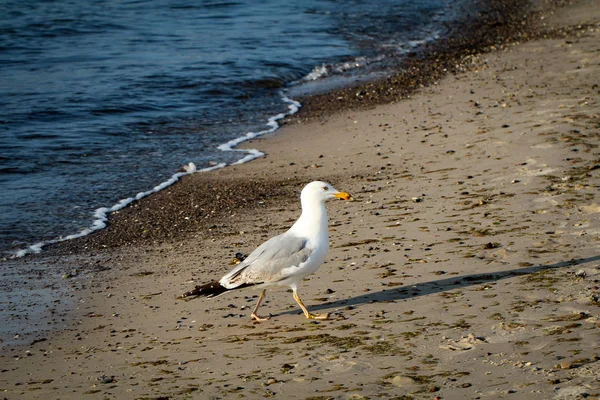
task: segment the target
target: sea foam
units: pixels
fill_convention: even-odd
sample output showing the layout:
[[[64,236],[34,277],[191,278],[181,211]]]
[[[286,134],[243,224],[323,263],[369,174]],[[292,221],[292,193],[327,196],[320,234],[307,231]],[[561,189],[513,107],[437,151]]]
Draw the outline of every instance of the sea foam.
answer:
[[[93,215],[94,220],[91,226],[83,229],[77,233],[52,240],[40,242],[18,251],[12,257],[21,257],[33,253],[40,253],[44,246],[83,237],[95,231],[103,229],[107,226],[107,222],[109,214],[122,209],[134,202],[166,188],[172,185],[184,176],[199,172],[207,172],[226,167],[228,163],[220,163],[206,168],[198,169],[194,163],[191,162],[183,167],[183,171],[174,174],[167,180],[147,191],[141,192],[133,197],[123,199],[111,207],[102,207],[95,210]],[[218,146],[217,148],[222,151],[245,153],[245,156],[228,165],[239,165],[264,156],[264,154],[257,149],[236,149],[235,147],[241,143],[266,134],[275,132],[279,127],[278,121],[297,112],[301,106],[300,103],[282,94],[282,101],[288,104],[288,112],[278,114],[269,118],[266,124],[268,129],[256,132],[249,132],[242,136],[229,141]]]

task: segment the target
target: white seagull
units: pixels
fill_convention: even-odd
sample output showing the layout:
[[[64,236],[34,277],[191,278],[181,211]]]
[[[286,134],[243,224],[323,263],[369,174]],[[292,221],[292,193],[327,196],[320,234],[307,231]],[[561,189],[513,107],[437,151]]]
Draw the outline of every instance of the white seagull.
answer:
[[[292,289],[294,298],[303,311],[307,319],[327,319],[329,314],[314,314],[309,312],[297,293],[298,285],[305,277],[315,272],[324,261],[329,248],[328,220],[325,203],[328,199],[335,198],[346,200],[352,199],[351,195],[337,190],[329,184],[321,181],[315,181],[306,185],[301,192],[301,202],[302,212],[299,218],[288,231],[270,239],[258,247],[245,259],[232,270],[217,281],[202,285],[184,294],[180,298],[195,296],[213,297],[231,290],[252,286],[262,288],[258,301],[250,316],[257,321],[264,321],[268,319],[258,316],[257,311],[265,296],[266,288],[277,286],[286,286]]]

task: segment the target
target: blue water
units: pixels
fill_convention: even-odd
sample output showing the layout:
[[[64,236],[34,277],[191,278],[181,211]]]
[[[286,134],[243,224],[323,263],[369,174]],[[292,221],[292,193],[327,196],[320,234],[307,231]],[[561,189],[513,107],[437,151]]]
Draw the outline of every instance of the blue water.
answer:
[[[0,252],[12,253],[29,245],[76,233],[94,223],[94,209],[110,206],[169,179],[183,165],[193,161],[200,169],[218,163],[233,163],[244,155],[217,150],[219,145],[247,133],[264,130],[269,117],[290,111],[281,96],[288,89],[313,79],[325,83],[329,79],[367,74],[389,57],[444,34],[444,25],[458,13],[449,0],[408,1],[404,0],[307,0],[300,2],[276,0],[242,1],[165,0],[153,1],[3,0],[0,6]]]

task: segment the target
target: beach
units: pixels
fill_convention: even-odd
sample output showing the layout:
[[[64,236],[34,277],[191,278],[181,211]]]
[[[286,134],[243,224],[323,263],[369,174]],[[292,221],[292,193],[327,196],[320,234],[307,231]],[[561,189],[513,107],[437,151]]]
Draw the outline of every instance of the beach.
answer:
[[[122,399],[237,398],[360,399],[372,398],[425,399],[531,398],[550,399],[600,398],[600,162],[599,153],[600,1],[582,0],[540,15],[540,35],[464,56],[451,73],[425,82],[416,90],[354,107],[347,97],[368,98],[369,86],[315,100],[274,134],[242,143],[241,147],[260,149],[267,156],[242,165],[186,176],[174,185],[111,215],[108,228],[80,239],[51,246],[41,254],[3,262],[6,271],[29,270],[27,277],[14,276],[14,285],[4,288],[3,302],[14,309],[4,328],[0,389],[5,399]],[[322,180],[353,195],[354,201],[329,201],[330,250],[326,262],[300,285],[299,292],[310,311],[331,313],[326,321],[306,320],[288,290],[269,290],[261,312],[272,317],[260,324],[249,317],[260,292],[249,288],[209,299],[180,300],[176,297],[202,283],[217,279],[233,267],[236,253],[248,254],[267,239],[286,230],[300,214],[299,192],[311,180]],[[53,297],[23,294],[40,282],[53,288]],[[30,316],[26,309],[42,305],[43,311]]]

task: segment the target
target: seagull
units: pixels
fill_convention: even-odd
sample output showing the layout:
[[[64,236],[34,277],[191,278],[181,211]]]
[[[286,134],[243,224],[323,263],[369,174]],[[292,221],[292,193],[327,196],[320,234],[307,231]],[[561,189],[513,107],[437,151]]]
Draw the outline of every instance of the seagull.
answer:
[[[301,192],[301,216],[287,231],[266,241],[256,249],[233,269],[218,280],[196,287],[192,290],[183,294],[180,298],[197,297],[211,297],[220,295],[228,291],[253,286],[262,289],[258,301],[251,314],[252,319],[260,322],[270,319],[261,317],[257,313],[266,293],[267,288],[281,286],[291,288],[294,297],[307,319],[328,320],[329,314],[317,314],[310,313],[298,295],[298,284],[306,277],[316,271],[325,260],[329,247],[328,220],[325,203],[328,199],[337,198],[344,200],[353,199],[349,193],[339,191],[326,182],[315,181],[306,185]]]

